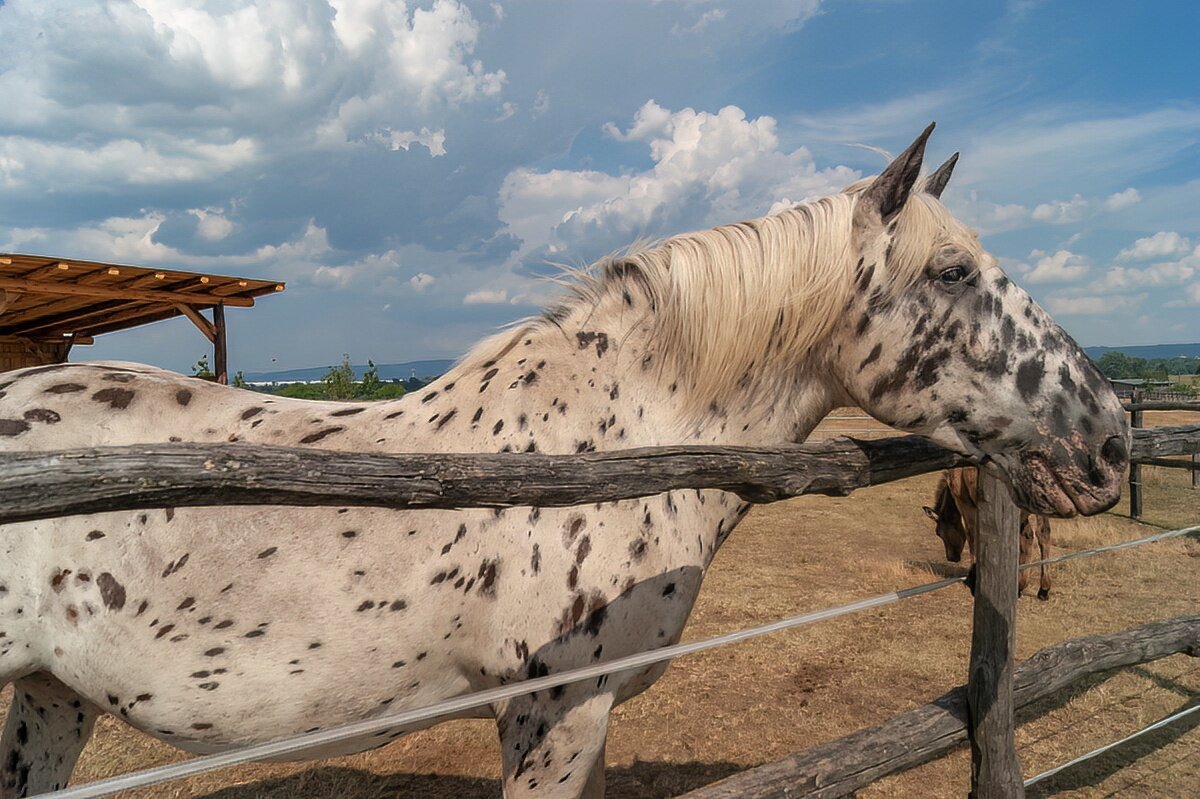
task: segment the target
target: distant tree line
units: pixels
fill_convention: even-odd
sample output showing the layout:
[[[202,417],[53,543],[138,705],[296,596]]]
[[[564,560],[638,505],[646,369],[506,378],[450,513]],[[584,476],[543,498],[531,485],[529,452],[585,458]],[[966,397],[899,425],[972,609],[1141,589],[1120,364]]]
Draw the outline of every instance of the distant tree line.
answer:
[[[1103,374],[1109,378],[1126,379],[1167,380],[1170,375],[1187,375],[1200,374],[1200,359],[1193,358],[1145,359],[1136,357],[1114,350],[1104,353],[1096,363]]]

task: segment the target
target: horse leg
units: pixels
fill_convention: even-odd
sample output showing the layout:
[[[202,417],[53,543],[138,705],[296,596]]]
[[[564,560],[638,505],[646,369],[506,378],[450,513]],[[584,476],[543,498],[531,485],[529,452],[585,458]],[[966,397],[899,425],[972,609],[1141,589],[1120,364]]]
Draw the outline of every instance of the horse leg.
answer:
[[[1019,534],[1019,566],[1031,562],[1034,531],[1032,518],[1027,515],[1022,518]],[[1022,569],[1018,573],[1018,596],[1023,595],[1029,579],[1028,570]]]
[[[1049,520],[1043,517],[1039,521],[1037,536],[1041,560],[1047,560],[1050,556],[1050,527]],[[1048,600],[1051,584],[1048,565],[1044,564],[1040,568],[1040,577],[1039,590],[1037,595],[1038,599],[1044,601]]]
[[[508,799],[603,799],[605,790],[604,759],[608,720],[613,698],[608,694],[582,696],[572,701],[569,689],[563,698],[552,698],[556,689],[512,700],[498,716],[503,762],[503,796]]]
[[[99,710],[52,676],[39,672],[14,681],[14,692],[0,748],[0,799],[30,796],[66,787],[76,762],[90,735]]]

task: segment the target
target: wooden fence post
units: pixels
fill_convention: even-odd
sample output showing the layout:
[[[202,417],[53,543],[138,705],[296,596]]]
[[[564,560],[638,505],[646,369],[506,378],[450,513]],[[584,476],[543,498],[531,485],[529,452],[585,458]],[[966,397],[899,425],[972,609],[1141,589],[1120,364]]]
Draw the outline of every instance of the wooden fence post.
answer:
[[[1191,472],[1191,485],[1192,489],[1200,489],[1200,453],[1193,452],[1191,456],[1191,461],[1192,465]]]
[[[1142,478],[1142,469],[1140,464],[1131,463],[1129,469],[1129,490],[1130,518],[1135,519],[1140,518],[1143,509]],[[1131,428],[1140,428],[1143,423],[1143,411],[1135,407],[1144,400],[1144,392],[1138,388],[1134,388],[1132,395],[1132,405],[1136,408],[1130,411],[1130,422]]]
[[[1014,662],[1019,546],[1019,510],[1011,500],[1007,487],[986,469],[980,469],[978,489],[978,525],[973,630],[967,691],[968,709],[968,726],[972,755],[971,799],[1011,799],[1024,797],[1023,780],[1015,746],[1015,724],[1012,685]]]

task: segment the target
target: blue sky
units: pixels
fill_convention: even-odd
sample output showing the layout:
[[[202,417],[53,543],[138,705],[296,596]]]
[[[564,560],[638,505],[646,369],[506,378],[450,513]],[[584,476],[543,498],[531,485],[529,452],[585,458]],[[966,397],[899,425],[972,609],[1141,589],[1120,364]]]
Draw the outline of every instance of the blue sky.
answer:
[[[328,364],[349,351],[356,361],[452,357],[498,326],[536,311],[549,295],[546,261],[584,264],[630,242],[765,214],[775,207],[832,192],[884,165],[875,147],[897,153],[932,119],[931,161],[962,151],[958,172],[944,199],[1015,277],[1084,345],[1200,341],[1200,57],[1195,46],[1200,4],[1104,2],[902,2],[898,0],[613,0],[474,2],[454,0],[207,0],[8,0],[0,12],[0,249],[283,279],[288,292],[229,313],[232,368],[250,370]],[[75,357],[137,359],[184,371],[207,345],[186,320],[101,337]]]

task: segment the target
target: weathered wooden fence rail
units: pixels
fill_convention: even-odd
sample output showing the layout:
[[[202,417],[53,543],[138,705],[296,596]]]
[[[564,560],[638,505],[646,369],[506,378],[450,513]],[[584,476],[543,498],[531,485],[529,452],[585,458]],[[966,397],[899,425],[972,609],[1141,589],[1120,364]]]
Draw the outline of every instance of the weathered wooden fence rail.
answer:
[[[880,778],[924,764],[968,742],[968,715],[967,686],[957,687],[927,704],[894,717],[878,725],[773,762],[737,774],[684,795],[681,799],[826,799],[846,796]],[[1014,708],[1019,710],[1040,701],[1090,675],[1149,662],[1180,653],[1200,658],[1200,614],[1155,622],[1124,631],[1070,640],[1041,650],[1016,667],[1014,674]]]
[[[775,448],[703,447],[662,447],[563,456],[528,453],[464,454],[372,454],[240,444],[162,444],[0,455],[0,523],[107,511],[220,505],[371,506],[399,509],[455,509],[468,507],[565,506],[648,496],[681,488],[711,488],[731,491],[750,501],[769,502],[807,494],[844,495],[861,488],[969,463],[966,459],[915,435],[874,441],[839,439]],[[1200,423],[1135,431],[1130,456],[1135,460],[1200,452]]]

